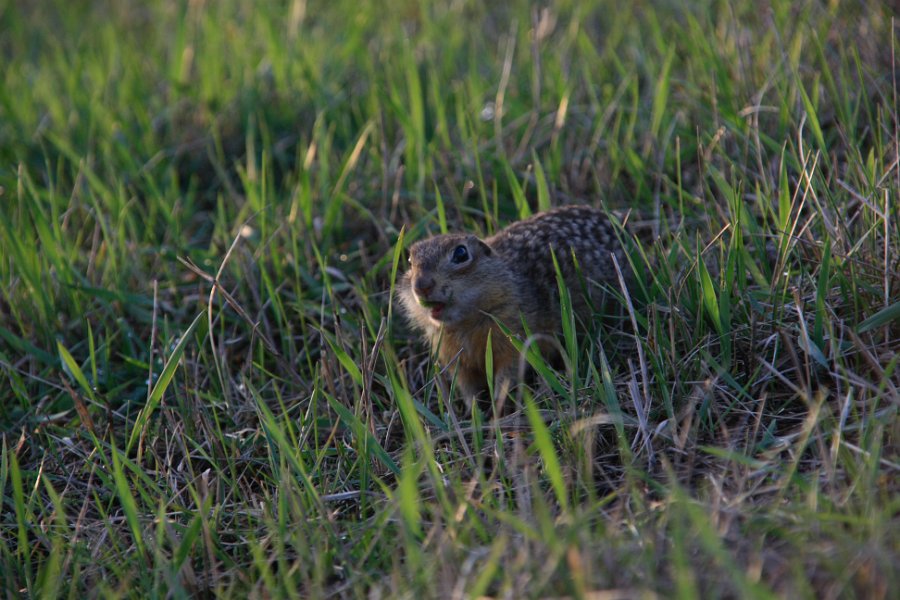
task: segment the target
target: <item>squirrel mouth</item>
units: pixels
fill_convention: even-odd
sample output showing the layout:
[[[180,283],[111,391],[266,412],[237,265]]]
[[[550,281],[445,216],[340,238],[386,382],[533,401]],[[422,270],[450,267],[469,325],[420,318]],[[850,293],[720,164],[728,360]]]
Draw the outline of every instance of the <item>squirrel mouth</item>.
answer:
[[[432,319],[437,320],[441,320],[442,313],[446,305],[445,303],[441,302],[427,301],[423,300],[419,302],[423,307],[430,310],[430,315]]]

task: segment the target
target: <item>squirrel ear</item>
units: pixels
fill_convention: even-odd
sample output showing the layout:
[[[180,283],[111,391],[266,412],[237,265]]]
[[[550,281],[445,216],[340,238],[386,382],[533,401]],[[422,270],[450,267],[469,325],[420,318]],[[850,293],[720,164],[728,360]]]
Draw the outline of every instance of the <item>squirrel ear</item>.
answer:
[[[477,248],[479,253],[485,256],[489,256],[493,254],[493,249],[484,242],[476,236],[470,236],[468,240],[470,248]]]

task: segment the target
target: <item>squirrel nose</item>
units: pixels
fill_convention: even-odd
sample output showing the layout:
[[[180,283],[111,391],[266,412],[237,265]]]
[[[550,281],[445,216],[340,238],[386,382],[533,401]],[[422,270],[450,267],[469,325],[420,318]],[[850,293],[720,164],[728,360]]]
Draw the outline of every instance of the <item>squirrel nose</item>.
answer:
[[[415,293],[421,296],[427,296],[434,288],[435,281],[432,277],[424,276],[420,276],[414,280],[413,285]]]

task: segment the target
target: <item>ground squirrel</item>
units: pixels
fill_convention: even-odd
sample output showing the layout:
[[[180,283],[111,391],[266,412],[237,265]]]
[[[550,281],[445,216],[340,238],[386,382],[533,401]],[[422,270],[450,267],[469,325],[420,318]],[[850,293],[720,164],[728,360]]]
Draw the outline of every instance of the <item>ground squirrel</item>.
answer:
[[[600,297],[598,284],[615,282],[616,274],[611,255],[615,254],[621,267],[625,270],[624,253],[611,224],[602,211],[586,206],[568,206],[550,210],[515,223],[485,240],[466,234],[440,235],[417,242],[410,249],[410,268],[401,281],[399,294],[411,324],[424,332],[443,367],[456,360],[457,383],[465,395],[471,397],[486,389],[485,354],[488,331],[491,335],[495,378],[513,379],[518,371],[519,355],[497,324],[495,318],[520,338],[524,337],[523,319],[543,351],[552,355],[556,346],[549,337],[562,330],[557,279],[551,255],[552,248],[571,296],[574,311],[581,322],[590,323],[592,301]],[[578,266],[572,260],[573,252]]]

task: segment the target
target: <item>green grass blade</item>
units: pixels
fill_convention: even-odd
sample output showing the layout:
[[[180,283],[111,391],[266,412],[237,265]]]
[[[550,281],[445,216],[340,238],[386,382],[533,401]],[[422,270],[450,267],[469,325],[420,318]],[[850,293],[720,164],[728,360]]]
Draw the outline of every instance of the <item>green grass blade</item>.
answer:
[[[14,452],[10,451],[6,445],[6,438],[3,437],[4,466],[8,465],[8,471],[12,489],[12,500],[16,522],[17,554],[20,560],[30,555],[28,523],[32,521],[30,511],[26,505],[22,477],[19,462]]]
[[[387,320],[389,327],[392,322],[392,316],[394,304],[395,291],[397,282],[397,275],[399,266],[400,258],[404,249],[405,227],[400,229],[397,240],[393,246],[393,250],[391,266],[390,283]]]
[[[52,354],[41,349],[24,339],[14,334],[4,327],[0,327],[0,337],[14,349],[18,353],[22,355],[27,355],[35,357],[48,366],[56,366],[60,364],[58,358]]]
[[[493,330],[489,330],[488,333],[485,346],[485,370],[489,396],[492,401],[495,397],[494,392],[494,373],[492,335]]]
[[[96,401],[93,389],[88,382],[83,372],[80,367],[69,352],[58,339],[57,344],[58,352],[62,363],[64,367],[69,374],[78,384],[89,398]]]
[[[417,461],[411,448],[407,448],[404,459],[404,468],[400,474],[397,492],[400,511],[405,525],[411,536],[416,539],[420,539],[422,535],[421,514],[422,499],[419,494],[418,481],[421,471],[420,461]]]
[[[212,501],[212,497],[210,494],[205,500],[203,505],[193,516],[188,525],[184,530],[172,561],[172,570],[179,571],[183,566],[191,554],[194,546],[200,537],[204,516],[208,511]]]
[[[135,444],[144,434],[150,417],[158,406],[166,390],[174,377],[178,365],[188,344],[192,339],[194,332],[204,320],[206,311],[199,313],[187,329],[181,336],[163,368],[149,396],[145,405],[140,411],[133,427],[126,446],[125,455],[129,456]]]
[[[809,125],[813,133],[816,142],[819,149],[823,151],[827,149],[823,133],[817,113],[816,107],[813,104],[802,82],[797,80],[797,89],[800,94]],[[818,75],[812,85],[814,89],[818,84]]]
[[[439,187],[435,184],[435,199],[439,226],[441,235],[448,233],[448,227],[444,202]]]
[[[400,470],[397,464],[384,449],[361,420],[336,399],[323,392],[324,396],[343,424],[350,429],[359,444],[364,456],[368,452],[395,474],[399,474]]]
[[[544,169],[534,149],[532,152],[532,159],[534,167],[534,172],[537,191],[537,205],[538,211],[548,211],[551,207],[550,192]]]
[[[345,350],[338,346],[335,340],[333,340],[331,335],[323,332],[323,336],[332,352],[338,359],[340,363],[351,377],[354,382],[360,387],[363,383],[362,373],[355,361],[351,358]]]
[[[703,306],[716,331],[721,335],[723,331],[719,309],[719,303],[714,284],[707,268],[699,252],[699,247],[698,252],[697,267],[700,280]]]
[[[120,458],[118,450],[113,443],[111,450],[111,454],[113,470],[113,480],[117,496],[125,514],[125,518],[131,532],[139,554],[144,555],[143,531],[138,514],[138,507],[132,492],[132,484],[126,477],[121,463],[128,460],[125,455]]]
[[[550,433],[530,394],[526,394],[525,399],[526,414],[534,436],[534,442],[544,464],[544,471],[550,480],[552,488],[564,514],[569,511],[569,498],[559,458],[554,447]]]
[[[523,188],[513,170],[508,162],[503,161],[504,172],[506,176],[507,183],[509,186],[517,212],[518,218],[523,219],[528,218],[532,213]]]
[[[668,105],[671,69],[675,55],[675,47],[671,46],[668,51],[658,78],[652,104],[650,133],[655,138],[658,136],[665,111]]]
[[[861,334],[883,326],[900,319],[900,302],[896,302],[878,311],[874,314],[867,318],[858,325],[857,330]]]

